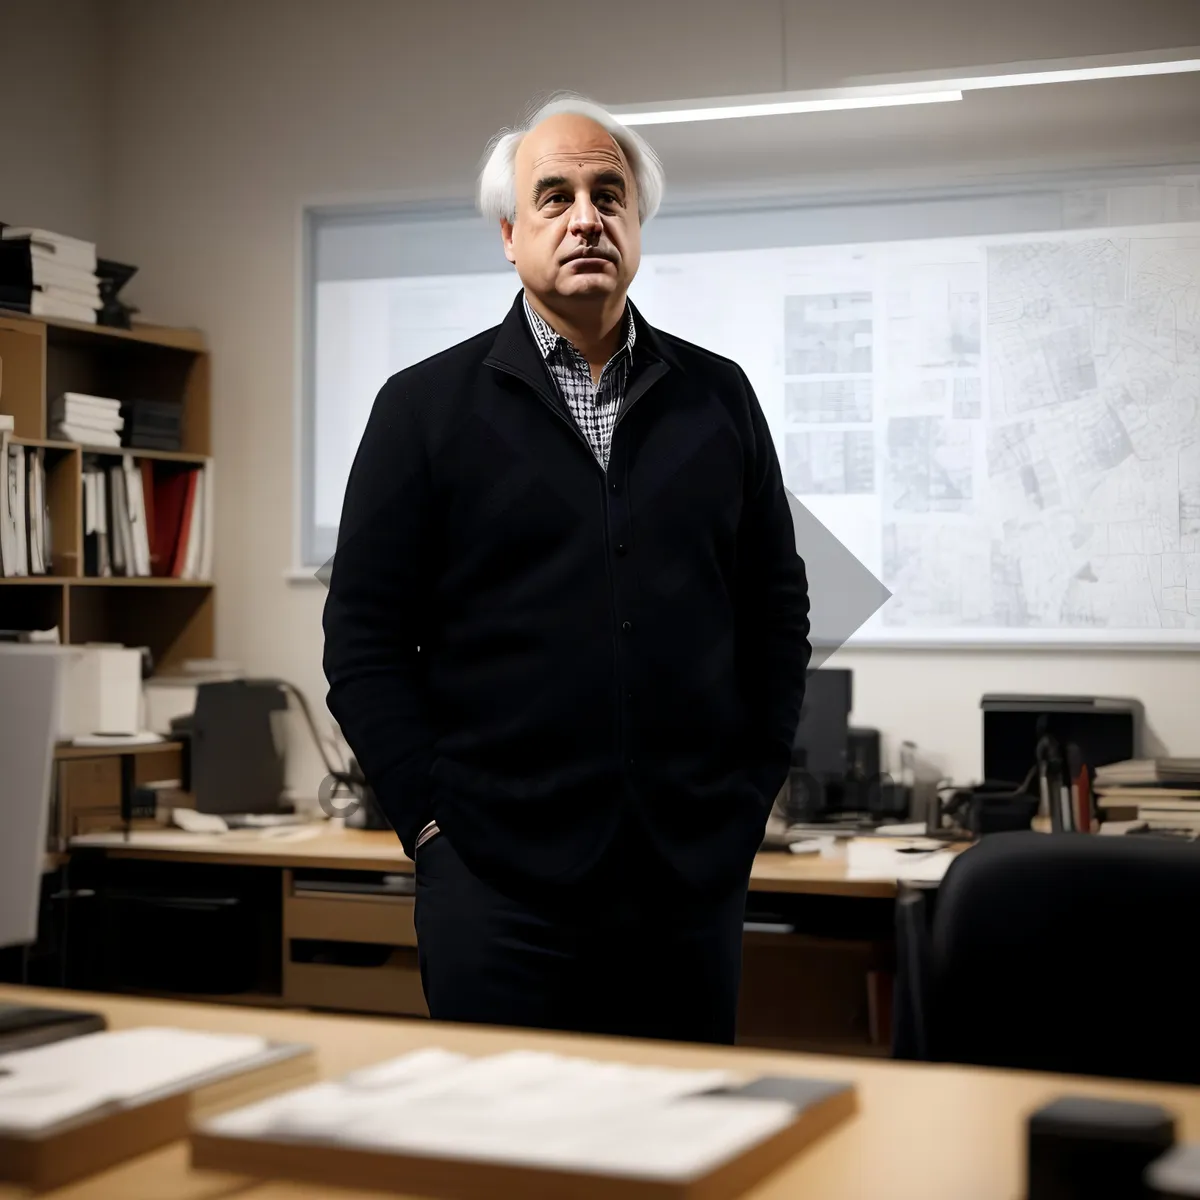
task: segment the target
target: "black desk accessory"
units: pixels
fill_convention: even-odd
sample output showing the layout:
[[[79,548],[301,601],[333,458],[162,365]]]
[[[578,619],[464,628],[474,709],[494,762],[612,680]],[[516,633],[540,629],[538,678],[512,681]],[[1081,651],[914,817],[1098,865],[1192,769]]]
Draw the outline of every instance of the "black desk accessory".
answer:
[[[194,793],[196,810],[205,813],[271,813],[284,811],[285,768],[282,733],[275,723],[275,714],[284,714],[288,708],[288,692],[279,680],[238,679],[200,683],[193,715],[173,720],[171,733],[185,741],[185,789]]]
[[[104,326],[128,329],[132,327],[132,317],[139,309],[119,299],[119,293],[136,273],[138,267],[98,258],[95,273],[98,280],[102,306],[97,315],[97,323]]]
[[[0,1002],[0,1055],[107,1029],[106,1019],[100,1014],[85,1011]]]
[[[1175,1143],[1175,1122],[1173,1116],[1160,1106],[1078,1096],[1065,1096],[1032,1113],[1028,1119],[1027,1200],[1138,1200],[1152,1196],[1144,1181],[1145,1169]]]

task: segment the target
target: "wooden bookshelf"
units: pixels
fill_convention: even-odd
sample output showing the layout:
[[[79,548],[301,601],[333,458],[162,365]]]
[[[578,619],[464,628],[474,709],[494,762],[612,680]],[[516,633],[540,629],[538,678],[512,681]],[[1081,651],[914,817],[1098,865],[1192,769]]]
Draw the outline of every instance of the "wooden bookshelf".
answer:
[[[52,540],[50,574],[0,579],[0,629],[59,629],[62,641],[69,644],[102,641],[149,647],[157,669],[171,667],[186,659],[213,656],[215,593],[211,582],[169,577],[88,577],[83,574],[83,472],[85,459],[131,457],[152,462],[155,474],[206,464],[211,454],[209,354],[202,334],[194,330],[143,325],[127,330],[24,315],[0,309],[0,412],[13,416],[14,428],[8,442],[43,450]],[[180,405],[183,434],[180,452],[92,446],[60,441],[49,436],[49,401],[66,390],[124,399],[151,397]]]

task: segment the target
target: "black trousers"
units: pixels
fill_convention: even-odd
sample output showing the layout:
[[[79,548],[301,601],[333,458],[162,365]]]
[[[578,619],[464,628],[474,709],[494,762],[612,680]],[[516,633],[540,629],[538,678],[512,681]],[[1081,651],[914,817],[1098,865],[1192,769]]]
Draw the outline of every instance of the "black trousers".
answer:
[[[594,879],[551,894],[513,894],[479,878],[467,868],[443,832],[417,850],[415,918],[422,983],[432,1019],[731,1045],[734,1041],[747,884],[722,897],[699,899],[662,883],[662,873],[635,844],[625,839]]]

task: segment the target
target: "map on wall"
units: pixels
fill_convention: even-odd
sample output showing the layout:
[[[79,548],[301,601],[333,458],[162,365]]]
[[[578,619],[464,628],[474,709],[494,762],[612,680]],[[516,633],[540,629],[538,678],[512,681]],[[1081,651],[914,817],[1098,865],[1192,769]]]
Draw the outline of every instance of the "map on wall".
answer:
[[[686,253],[645,253],[630,295],[651,324],[737,361],[764,407],[788,489],[893,595],[850,642],[1200,644],[1200,177],[1182,176],[1172,182],[1063,192],[1054,232],[723,250],[718,237],[688,236]],[[322,282],[317,291],[317,523],[335,528],[346,474],[381,378],[502,320],[521,284],[508,267],[468,274]],[[727,218],[741,229],[752,215]]]
[[[650,322],[737,359],[750,377],[771,425],[787,487],[892,591],[892,597],[854,640],[928,640],[942,634],[961,641],[1111,640],[1200,642],[1200,224],[1053,235],[665,256],[645,260],[633,294]],[[704,311],[697,297],[724,297]]]

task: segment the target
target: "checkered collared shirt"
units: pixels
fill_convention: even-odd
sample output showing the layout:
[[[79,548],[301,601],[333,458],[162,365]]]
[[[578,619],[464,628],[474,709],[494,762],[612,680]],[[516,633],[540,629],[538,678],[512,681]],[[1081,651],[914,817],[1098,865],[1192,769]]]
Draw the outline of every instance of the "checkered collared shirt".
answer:
[[[525,311],[533,336],[562,397],[600,464],[607,469],[613,431],[626,392],[636,335],[635,324],[627,305],[625,313],[626,333],[624,342],[604,367],[597,385],[593,385],[590,365],[575,347],[551,327],[529,304],[527,296],[523,296]]]
[[[627,330],[625,341],[604,367],[598,384],[593,385],[590,365],[574,346],[554,330],[529,304],[527,297],[523,297],[526,316],[535,340],[561,395],[601,466],[607,470],[613,430],[627,387],[636,335],[635,324],[627,305],[624,318]],[[420,830],[413,853],[440,832],[436,822],[430,821]]]

